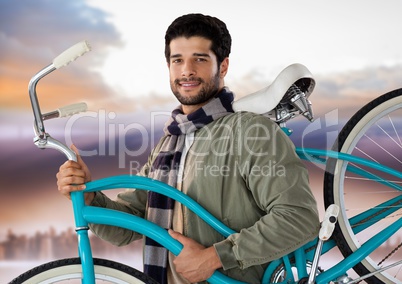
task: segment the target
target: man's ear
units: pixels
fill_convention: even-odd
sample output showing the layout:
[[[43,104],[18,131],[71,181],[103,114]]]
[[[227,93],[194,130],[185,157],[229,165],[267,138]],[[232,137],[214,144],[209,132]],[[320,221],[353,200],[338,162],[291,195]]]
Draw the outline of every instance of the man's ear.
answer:
[[[220,65],[220,78],[222,78],[223,79],[226,75],[228,71],[229,63],[229,57],[226,57],[222,62]]]

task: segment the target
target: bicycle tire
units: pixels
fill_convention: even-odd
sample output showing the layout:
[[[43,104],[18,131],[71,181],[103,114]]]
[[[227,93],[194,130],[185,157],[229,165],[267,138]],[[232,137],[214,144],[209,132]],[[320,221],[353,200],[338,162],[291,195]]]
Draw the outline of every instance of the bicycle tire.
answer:
[[[402,128],[402,88],[387,93],[373,100],[359,110],[345,125],[340,132],[332,150],[355,155],[398,169],[402,168],[402,146],[400,133]],[[339,249],[345,258],[359,247],[372,235],[381,228],[382,222],[389,223],[398,213],[402,214],[401,209],[393,214],[395,216],[388,216],[375,225],[371,225],[362,232],[353,233],[349,218],[354,216],[397,195],[401,195],[399,190],[392,191],[387,187],[389,191],[385,192],[385,187],[374,181],[358,179],[354,174],[346,174],[346,166],[356,166],[351,163],[331,158],[327,162],[324,178],[324,203],[326,208],[332,204],[340,205],[341,211],[333,235]],[[365,259],[354,267],[355,272],[361,276],[365,275],[378,269],[382,260],[391,261],[386,258],[388,251],[393,258],[402,258],[402,249],[390,250],[383,252],[386,245],[382,245],[378,250],[371,254]],[[402,275],[395,275],[395,271],[386,271],[364,280],[370,283],[397,283],[402,281]],[[397,233],[386,242],[390,244],[397,239],[400,244],[401,232]],[[382,175],[379,171],[371,172],[386,180],[391,179],[389,175]],[[402,180],[392,177],[395,183],[400,184]],[[357,166],[367,172],[371,169]],[[362,203],[363,198],[365,203],[369,203],[366,208]],[[390,130],[385,138],[381,136],[386,134],[388,129]],[[370,198],[371,194],[377,194],[374,198]],[[379,147],[382,142],[387,142],[382,145],[383,149]],[[386,123],[393,124],[392,127],[384,124]],[[393,155],[387,157],[386,152]],[[395,148],[385,148],[393,145]],[[398,209],[402,206],[398,204]],[[361,220],[367,222],[371,220]]]
[[[9,284],[27,284],[50,283],[75,283],[73,279],[76,279],[77,283],[81,283],[82,274],[81,261],[79,258],[70,258],[66,259],[57,260],[40,265],[22,274],[10,282]],[[94,266],[96,283],[102,280],[102,283],[124,283],[135,284],[139,283],[158,284],[156,281],[139,271],[133,268],[120,263],[104,259],[94,258]],[[67,282],[59,282],[64,280]]]

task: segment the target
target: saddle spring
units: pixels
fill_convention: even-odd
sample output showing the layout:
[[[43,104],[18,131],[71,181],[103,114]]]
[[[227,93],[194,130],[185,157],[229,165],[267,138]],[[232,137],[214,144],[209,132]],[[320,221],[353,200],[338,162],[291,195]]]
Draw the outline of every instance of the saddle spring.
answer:
[[[272,119],[282,127],[285,127],[287,121],[295,117],[296,115],[301,114],[311,122],[314,120],[312,105],[305,93],[302,91],[303,87],[303,83],[301,79],[293,84],[289,88],[280,102],[273,110],[267,113],[267,116]]]

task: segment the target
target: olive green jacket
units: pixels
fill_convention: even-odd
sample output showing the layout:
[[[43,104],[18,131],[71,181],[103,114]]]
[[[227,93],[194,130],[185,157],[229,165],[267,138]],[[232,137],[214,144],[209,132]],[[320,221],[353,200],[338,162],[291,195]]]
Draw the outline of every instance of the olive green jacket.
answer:
[[[239,112],[221,118],[196,131],[193,144],[188,151],[185,162],[182,189],[192,198],[228,226],[237,232],[225,238],[219,234],[187,208],[183,208],[184,222],[184,234],[205,246],[214,246],[219,256],[223,266],[222,272],[236,279],[251,283],[259,283],[267,263],[293,251],[317,236],[319,228],[319,221],[316,201],[309,187],[307,171],[295,152],[293,143],[276,124],[267,118],[253,113]],[[118,209],[142,217],[146,216],[147,192],[140,190],[131,190],[120,193],[116,201],[112,201],[102,194],[97,194],[92,205]],[[99,236],[117,245],[124,245],[143,236],[126,230],[115,228],[111,229],[101,225],[92,226],[91,229]],[[141,174],[147,176],[153,161],[159,152],[160,142],[152,152],[147,163],[142,169]]]

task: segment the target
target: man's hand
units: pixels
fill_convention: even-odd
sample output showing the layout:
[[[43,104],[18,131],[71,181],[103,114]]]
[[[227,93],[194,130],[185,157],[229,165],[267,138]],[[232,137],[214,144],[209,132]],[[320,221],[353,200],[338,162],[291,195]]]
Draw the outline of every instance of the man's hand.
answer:
[[[205,248],[205,247],[190,238],[186,237],[179,233],[169,229],[169,234],[183,245],[183,249],[174,261],[176,271],[189,281],[192,283],[202,281],[208,279],[214,272],[218,268],[222,267],[220,260],[214,248],[214,247]]]
[[[82,159],[78,152],[78,150],[73,144],[71,148],[77,155],[77,162],[71,161],[67,161],[60,167],[59,171],[56,176],[57,180],[58,190],[60,193],[70,199],[70,193],[73,191],[85,190],[85,183],[91,181],[91,175],[89,170],[87,166]],[[90,204],[94,197],[94,193],[85,193],[85,200],[86,204]]]

